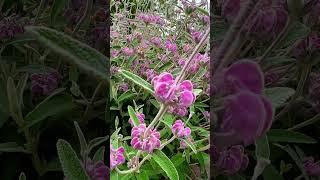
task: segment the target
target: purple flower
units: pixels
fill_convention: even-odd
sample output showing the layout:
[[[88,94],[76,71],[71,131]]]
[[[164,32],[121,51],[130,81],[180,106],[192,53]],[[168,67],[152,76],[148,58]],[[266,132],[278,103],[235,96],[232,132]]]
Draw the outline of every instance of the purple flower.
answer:
[[[239,11],[240,11],[241,1],[239,0],[224,0],[222,6],[222,16],[223,16],[230,22],[237,16]]]
[[[124,149],[125,148],[121,147],[117,149],[114,149],[110,144],[110,165],[111,169],[113,169],[117,166],[124,163],[125,161],[124,153]]]
[[[119,69],[119,68],[113,65],[111,65],[110,72],[111,75],[113,75],[117,73]]]
[[[24,26],[19,23],[18,23],[16,19],[12,17],[8,18],[4,18],[1,20],[0,21],[0,39],[8,39],[13,38],[20,34],[23,34],[25,30],[24,31]]]
[[[249,161],[248,156],[244,154],[244,149],[242,146],[236,145],[238,146],[233,146],[228,149],[223,150],[222,152],[218,152],[218,150],[216,149],[214,150],[217,157],[215,158],[216,160],[214,163],[218,170],[224,174],[228,175],[232,175],[238,172],[238,171],[242,171],[246,169],[248,165]]]
[[[192,92],[193,90],[193,85],[191,81],[187,80],[184,81],[177,85],[176,86],[175,81],[171,73],[164,72],[158,76],[154,77],[152,81],[155,90],[155,94],[157,98],[160,102],[166,103],[170,106],[169,111],[169,112],[184,116],[187,112],[187,108],[194,102],[196,98],[194,93]]]
[[[222,123],[216,132],[215,144],[220,147],[231,145],[241,144],[248,145],[254,143],[254,141],[262,135],[266,133],[270,128],[272,123],[273,113],[271,102],[264,97],[258,94],[253,93],[245,90],[235,94],[227,96],[224,100],[225,102],[225,106]]]
[[[127,35],[126,38],[127,43],[131,43],[133,39],[133,35],[129,34],[131,35]]]
[[[202,20],[204,24],[210,24],[210,16],[205,15],[201,17]]]
[[[139,120],[140,124],[143,124],[144,123],[145,115],[142,113],[136,113],[136,115]],[[132,126],[134,126],[132,119],[130,117],[129,122],[131,125]]]
[[[176,53],[177,51],[177,45],[170,40],[167,40],[165,44],[165,47],[170,51],[173,53]]]
[[[300,59],[308,58],[308,57],[313,55],[315,53],[320,51],[320,37],[319,33],[313,32],[312,32],[305,38],[297,42],[294,48],[293,49],[292,53],[295,58]]]
[[[210,112],[206,111],[203,112],[204,117],[208,120],[210,120]]]
[[[181,149],[185,149],[187,146],[188,145],[184,142],[186,141],[180,141],[180,147]],[[194,141],[190,136],[185,139],[185,140],[189,142],[190,143],[194,143]]]
[[[304,18],[304,22],[311,27],[316,27],[320,25],[320,1],[318,0],[309,0],[305,5],[303,9],[304,9],[305,12],[307,12],[306,16]]]
[[[160,48],[162,47],[162,43],[161,45],[162,41],[162,39],[158,37],[153,37],[150,39],[151,43],[152,43],[156,46]]]
[[[101,161],[99,161],[95,163],[91,160],[89,159],[86,163],[86,169],[87,173],[89,176],[91,180],[102,180],[109,179],[109,175],[110,171],[108,167]]]
[[[243,90],[248,90],[257,94],[261,94],[263,90],[264,84],[264,79],[263,74],[259,66],[256,62],[248,60],[241,60],[233,64],[224,72],[223,77],[223,81],[221,82],[223,87],[220,87],[220,90],[225,91],[227,95],[228,94],[232,94]]]
[[[200,41],[202,37],[202,33],[199,31],[193,31],[191,34],[191,35],[195,42],[198,42],[196,43],[200,42]]]
[[[129,87],[127,83],[123,83],[119,85],[119,88],[118,86],[119,91],[123,92],[127,92],[129,88]]]
[[[310,77],[309,90],[309,96],[313,105],[315,110],[319,112],[320,110],[320,74],[316,73],[311,73]]]
[[[133,56],[135,54],[134,49],[128,48],[129,47],[124,47],[122,50],[123,54],[127,56]]]
[[[146,124],[139,124],[141,125],[132,128],[131,135],[132,139],[131,141],[131,145],[136,149],[149,152],[149,153],[153,152],[154,149],[159,148],[161,144],[160,139],[160,133],[158,132],[154,129],[147,129]]]
[[[155,70],[151,69],[147,69],[146,72],[147,81],[148,80],[152,80],[156,75],[156,74]]]
[[[260,1],[252,15],[248,18],[248,22],[245,26],[244,30],[249,33],[249,36],[260,39],[267,40],[275,38],[278,34],[282,31],[286,24],[288,19],[288,14],[286,10],[283,6],[273,5],[271,0],[263,0],[265,1]],[[224,0],[222,6],[222,15],[231,23],[239,13],[241,6],[247,1],[235,0]]]
[[[182,137],[186,138],[190,136],[191,132],[190,128],[186,127],[185,127],[184,123],[180,120],[176,120],[174,124],[173,123],[171,130],[172,128],[172,133],[174,134],[179,138],[184,138]]]
[[[271,85],[278,82],[280,79],[281,78],[279,74],[275,72],[271,71],[270,71],[266,73],[265,73],[264,77],[264,81],[266,86]]]
[[[58,85],[61,78],[58,72],[54,71],[53,72],[45,73],[35,73],[31,75],[31,90],[34,95],[49,95],[55,90],[58,88]]]
[[[314,162],[314,158],[312,157],[308,157],[303,160],[303,167],[307,175],[312,176],[319,177],[320,175],[320,161],[316,162]]]
[[[187,53],[191,50],[191,48],[190,44],[184,44],[183,49],[184,52]]]

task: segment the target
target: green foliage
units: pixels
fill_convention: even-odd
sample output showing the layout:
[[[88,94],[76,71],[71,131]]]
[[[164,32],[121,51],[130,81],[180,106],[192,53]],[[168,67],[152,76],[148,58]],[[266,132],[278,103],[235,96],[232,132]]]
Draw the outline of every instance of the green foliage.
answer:
[[[107,58],[96,50],[67,35],[50,28],[42,27],[30,26],[25,28],[28,32],[41,43],[45,45],[53,51],[61,55],[67,57],[63,59],[70,63],[74,63],[82,69],[88,72],[89,75],[94,75],[99,77],[105,80],[108,80],[108,76],[107,72],[109,67]]]
[[[268,138],[270,142],[280,142],[297,143],[301,143],[312,144],[317,143],[317,141],[311,137],[308,136],[301,133],[287,130],[279,129],[271,129],[267,134]]]
[[[65,176],[68,180],[89,180],[89,178],[81,164],[80,161],[77,156],[75,151],[74,151],[69,143],[64,140],[59,139],[57,143],[57,149],[62,168]]]
[[[153,153],[152,158],[166,173],[168,177],[172,180],[179,180],[179,176],[177,171],[175,167],[171,161],[162,151],[157,150]]]

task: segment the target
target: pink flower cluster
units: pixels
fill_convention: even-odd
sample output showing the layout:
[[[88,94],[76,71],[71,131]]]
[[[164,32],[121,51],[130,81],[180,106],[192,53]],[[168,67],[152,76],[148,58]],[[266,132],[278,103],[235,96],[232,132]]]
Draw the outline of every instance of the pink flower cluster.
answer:
[[[210,59],[208,55],[207,54],[203,54],[197,53],[193,59],[193,63],[190,66],[188,70],[188,72],[192,73],[196,73],[200,68],[201,65],[204,65],[208,63]],[[182,58],[180,58],[178,62],[178,64],[181,68],[182,67],[185,65],[186,59]]]
[[[167,49],[173,53],[176,53],[178,49],[176,44],[170,40],[167,40],[165,44],[166,49]]]
[[[139,124],[141,125],[132,128],[131,132],[131,136],[132,138],[131,143],[132,147],[139,150],[146,151],[150,153],[152,153],[154,149],[159,148],[161,144],[160,137],[160,133],[158,132],[154,129],[150,129],[146,127],[146,124]]]
[[[161,48],[162,48],[162,39],[159,37],[152,37],[150,40],[150,42],[156,46],[156,47]]]
[[[165,21],[160,17],[162,16],[147,14],[140,13],[138,16],[138,20],[139,19],[143,21],[147,24],[151,24],[152,23],[161,25],[161,26],[165,24]]]
[[[144,123],[145,115],[142,113],[136,113],[136,115],[139,120],[140,124],[143,124]],[[132,119],[130,117],[129,122],[131,126],[134,126]]]
[[[128,48],[129,47],[125,47],[122,49],[122,53],[127,56],[133,56],[135,53],[134,49]]]
[[[111,169],[113,169],[117,166],[124,163],[125,162],[125,158],[123,154],[124,153],[124,149],[125,148],[121,147],[117,149],[114,149],[110,144],[110,165]]]
[[[169,112],[176,114],[180,116],[185,116],[187,113],[187,108],[191,106],[194,102],[196,98],[194,93],[193,92],[193,85],[191,81],[187,80],[184,81],[177,85],[172,75],[173,74],[167,73],[169,72],[164,72],[158,76],[154,77],[152,81],[152,85],[154,86],[155,91],[155,95],[159,101],[165,103],[169,105]]]
[[[185,127],[185,124],[180,120],[175,120],[177,121],[173,124],[172,129],[172,133],[178,137],[178,138],[182,138],[184,137],[186,138],[190,136],[191,132],[191,131],[189,127]]]

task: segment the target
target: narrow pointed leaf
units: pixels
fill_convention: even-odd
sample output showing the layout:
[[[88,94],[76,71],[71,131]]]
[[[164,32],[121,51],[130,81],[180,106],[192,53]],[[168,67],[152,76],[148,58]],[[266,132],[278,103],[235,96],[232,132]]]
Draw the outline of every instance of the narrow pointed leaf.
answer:
[[[87,150],[88,150],[88,146],[86,140],[80,127],[78,123],[75,120],[74,125],[76,129],[80,144],[81,149],[80,152],[81,150],[81,155],[86,156]]]
[[[38,26],[26,26],[26,31],[36,38],[39,42],[48,47],[53,51],[65,57],[66,58],[62,58],[62,59],[75,64],[90,75],[94,75],[99,77],[105,80],[109,80],[108,71],[108,59],[102,54],[96,50],[87,45],[82,43],[63,33],[49,28]]]
[[[152,158],[166,173],[168,177],[172,180],[179,180],[179,176],[177,171],[174,165],[171,161],[162,151],[158,150],[157,150],[153,153]]]
[[[124,70],[119,70],[120,74],[122,75],[133,82],[146,90],[152,94],[154,94],[153,88],[150,83],[149,83],[137,75],[134,74],[128,71]]]
[[[297,143],[301,143],[312,144],[317,143],[317,141],[311,137],[308,136],[301,133],[288,130],[278,129],[271,129],[267,134],[268,138],[270,142],[280,142]]]
[[[138,126],[140,123],[140,122],[137,116],[136,115],[135,111],[134,110],[131,106],[128,106],[128,111],[129,115],[133,122],[134,126]]]

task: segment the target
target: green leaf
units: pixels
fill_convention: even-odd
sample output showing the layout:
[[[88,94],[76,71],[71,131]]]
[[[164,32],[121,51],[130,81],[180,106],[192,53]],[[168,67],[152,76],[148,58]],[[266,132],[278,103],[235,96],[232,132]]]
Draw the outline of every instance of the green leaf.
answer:
[[[265,89],[265,94],[270,101],[271,101],[272,105],[272,107],[276,109],[277,108],[284,104],[295,92],[295,90],[291,88],[283,87],[275,87],[273,88],[269,88]]]
[[[270,164],[270,165],[267,166],[264,171],[262,175],[263,175],[263,179],[266,180],[285,180],[280,174],[275,167]]]
[[[139,180],[149,180],[149,178],[146,172],[142,171],[141,172],[136,174],[136,179]]]
[[[55,23],[57,16],[61,14],[64,9],[65,5],[67,4],[68,0],[54,0],[51,10],[51,24],[53,25]]]
[[[296,21],[289,27],[288,32],[284,38],[281,42],[280,47],[287,47],[294,44],[297,40],[304,38],[310,31],[310,29],[306,26],[300,22]]]
[[[119,179],[119,174],[115,171],[111,171],[110,174],[110,180],[119,180],[120,178]]]
[[[81,129],[79,125],[75,120],[74,122],[74,126],[75,126],[78,137],[80,144],[80,148],[81,148],[80,152],[83,157],[85,157],[87,154],[88,146],[85,138]]]
[[[28,26],[25,30],[33,36],[43,45],[47,46],[53,51],[67,58],[61,58],[68,62],[70,61],[75,64],[80,68],[85,71],[90,75],[95,75],[105,80],[109,80],[108,71],[108,59],[102,54],[96,50],[87,45],[82,43],[63,33],[49,28],[38,26]]]
[[[93,157],[93,161],[96,162],[105,160],[104,159],[105,149],[104,145],[103,147],[100,147],[95,153]]]
[[[8,106],[8,99],[5,85],[4,84],[1,80],[0,78],[0,93],[1,91],[0,96],[0,128],[6,123],[9,118],[10,114]]]
[[[312,144],[317,143],[317,141],[311,137],[308,136],[301,133],[287,130],[279,129],[271,129],[267,134],[268,138],[270,142],[280,142],[297,143],[301,143]]]
[[[5,143],[0,143],[0,152],[18,152],[29,153],[26,149],[18,145],[17,143],[13,142],[7,142]]]
[[[131,92],[127,92],[122,94],[118,97],[117,101],[119,104],[123,101],[131,98],[135,96],[136,95]]]
[[[34,73],[45,73],[55,71],[55,69],[50,67],[39,64],[30,64],[25,66],[24,66],[17,69],[17,72],[21,72]]]
[[[269,159],[270,157],[270,150],[268,141],[268,137],[264,135],[265,136],[263,136],[257,140],[256,145],[256,147],[255,154],[257,158],[262,158]]]
[[[19,174],[19,180],[26,180],[26,176],[24,172],[21,172],[20,176]]]
[[[73,102],[72,101],[72,97],[68,95],[58,95],[60,96],[55,96],[47,98],[39,104],[30,112],[26,115],[25,120],[25,124],[23,128],[28,128],[44,120],[48,117],[60,114],[68,111],[74,108],[75,106]]]
[[[256,148],[255,152],[257,160],[257,163],[254,169],[254,174],[253,172],[252,180],[256,180],[263,172],[264,170],[270,163],[269,156],[270,158],[270,150],[267,136],[264,135],[256,141]]]
[[[90,153],[92,149],[96,147],[102,143],[108,140],[109,137],[107,136],[103,136],[105,137],[98,137],[91,140],[88,144],[88,153]]]
[[[153,153],[152,158],[166,173],[168,177],[172,180],[179,180],[179,176],[177,171],[175,167],[171,161],[162,151],[158,150],[157,150]]]
[[[154,94],[153,88],[150,83],[149,83],[137,75],[134,74],[128,71],[124,70],[119,70],[119,73],[136,84],[143,88],[152,94]]]
[[[131,118],[134,125],[134,126],[138,126],[140,123],[140,122],[137,116],[136,115],[135,111],[134,110],[131,106],[128,106],[128,111],[130,118]]]
[[[21,126],[23,122],[23,120],[20,103],[19,102],[18,95],[14,81],[11,77],[9,77],[7,83],[7,91],[9,106],[10,114],[12,117],[16,122],[19,126]]]
[[[165,114],[162,119],[161,121],[170,128],[171,128],[172,125],[175,119],[173,115],[169,114]]]
[[[197,97],[202,91],[202,89],[193,89],[193,91]]]
[[[64,140],[59,139],[57,143],[57,150],[60,161],[65,177],[69,180],[89,180],[89,178],[81,165],[80,161],[77,156],[75,152],[72,148],[70,144]]]

